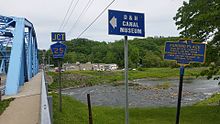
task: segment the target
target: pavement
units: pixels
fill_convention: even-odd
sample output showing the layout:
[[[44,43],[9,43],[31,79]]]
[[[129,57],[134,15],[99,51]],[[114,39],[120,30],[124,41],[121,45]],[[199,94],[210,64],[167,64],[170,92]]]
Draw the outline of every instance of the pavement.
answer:
[[[3,99],[6,99],[11,97],[15,98],[15,100],[11,102],[8,108],[6,108],[6,109],[0,117],[0,124],[39,124],[40,122],[40,103],[41,85],[41,73],[39,73],[34,77],[30,80],[31,81],[25,83],[25,85],[21,88],[19,93],[17,95],[11,96],[3,96]]]

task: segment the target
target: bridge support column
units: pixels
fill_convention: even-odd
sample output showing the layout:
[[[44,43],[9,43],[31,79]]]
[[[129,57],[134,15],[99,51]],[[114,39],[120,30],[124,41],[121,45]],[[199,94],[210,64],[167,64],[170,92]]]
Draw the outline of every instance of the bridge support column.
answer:
[[[23,84],[24,82],[24,75],[25,71],[24,66],[25,62],[24,57],[26,51],[24,49],[24,33],[25,19],[23,18],[15,18],[16,23],[14,31],[13,45],[11,51],[9,66],[7,75],[6,86],[5,94],[8,95],[16,95],[19,90],[19,86]]]
[[[33,50],[32,45],[33,45],[32,30],[33,29],[29,28],[29,34],[28,38],[29,36],[28,40],[29,38],[28,47],[28,80],[30,80],[33,76],[33,71],[32,73],[33,67],[33,56],[32,58],[33,51],[32,53]]]

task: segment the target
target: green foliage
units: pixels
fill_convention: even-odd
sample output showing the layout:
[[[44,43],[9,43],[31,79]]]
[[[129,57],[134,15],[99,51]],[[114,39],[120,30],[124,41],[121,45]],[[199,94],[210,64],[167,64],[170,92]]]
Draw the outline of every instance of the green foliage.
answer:
[[[199,102],[194,105],[196,106],[200,106],[213,105],[219,105],[220,103],[220,94],[218,93],[214,94],[211,96],[211,97]]]
[[[117,41],[108,43],[104,42],[93,41],[88,39],[73,39],[73,40],[65,42],[67,46],[67,50],[66,54],[64,58],[64,62],[73,63],[78,62],[76,61],[83,63],[89,62],[96,63],[115,63],[121,68],[125,67],[124,66],[124,41],[122,40]],[[162,38],[164,37],[157,38],[147,37],[149,38],[140,39],[136,38],[132,40],[129,40],[129,67],[131,68],[144,67],[166,67],[173,66],[172,62],[164,61],[163,59],[164,45],[166,41],[177,41],[179,37],[172,37]],[[52,58],[51,54],[52,54],[50,50],[49,49],[46,53],[46,62],[48,62],[56,64]],[[42,59],[42,52],[39,52],[39,57],[40,55]]]
[[[160,62],[162,61],[160,57],[154,54],[153,52],[149,51],[147,53],[146,51],[145,57],[144,55],[142,62],[143,60],[143,66],[146,67],[160,67]]]
[[[212,36],[213,34],[216,35],[215,33],[219,32],[220,25],[219,21],[220,21],[219,15],[220,17],[220,1],[218,0],[189,0],[189,2],[183,2],[183,6],[179,8],[177,13],[174,19],[176,22],[177,27],[178,25],[178,29],[182,30],[180,33],[181,35],[185,37],[192,38],[200,40],[205,40]]]
[[[52,93],[53,99],[53,112],[54,124],[83,124],[88,123],[88,112],[87,105],[80,102],[69,96],[63,96],[63,111],[59,113],[58,98],[58,94]],[[131,124],[170,124],[175,123],[175,118],[176,108],[174,107],[161,107],[157,108],[130,108],[129,111],[129,120]],[[190,106],[188,107],[182,107],[181,112],[180,124],[219,124],[220,112],[220,106]],[[125,109],[116,107],[94,106],[92,104],[93,123],[98,124],[124,124],[124,110]]]
[[[214,66],[216,65],[211,65],[211,67],[202,71],[201,71],[200,75],[203,76],[207,76],[207,79],[209,79],[213,78],[214,75],[218,74],[219,70],[219,67]],[[214,78],[214,79],[218,79],[218,76]]]
[[[14,100],[14,98],[9,98],[11,99],[7,99],[0,101],[0,116],[4,111],[8,106],[9,106],[10,102]]]
[[[43,58],[42,60],[43,54],[43,50],[38,50],[38,55],[39,63],[43,63]]]

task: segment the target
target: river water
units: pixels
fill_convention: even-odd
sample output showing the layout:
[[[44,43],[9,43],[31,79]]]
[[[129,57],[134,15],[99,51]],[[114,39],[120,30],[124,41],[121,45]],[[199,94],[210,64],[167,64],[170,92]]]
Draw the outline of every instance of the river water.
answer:
[[[150,79],[138,79],[131,82],[136,85],[129,86],[129,107],[147,107],[172,106],[176,106],[178,93],[177,94],[178,89],[179,81],[178,79],[170,79],[164,80],[154,79],[148,80]],[[125,103],[125,89],[123,85],[115,86],[106,84],[104,85],[98,85],[89,87],[69,89],[63,90],[63,94],[69,95],[84,103],[88,103],[87,102],[86,94],[90,93],[92,105],[103,106],[117,106],[122,107]],[[191,105],[208,97],[215,93],[220,91],[220,87],[217,80],[195,79],[184,79],[183,89],[182,104],[183,106],[187,105]]]

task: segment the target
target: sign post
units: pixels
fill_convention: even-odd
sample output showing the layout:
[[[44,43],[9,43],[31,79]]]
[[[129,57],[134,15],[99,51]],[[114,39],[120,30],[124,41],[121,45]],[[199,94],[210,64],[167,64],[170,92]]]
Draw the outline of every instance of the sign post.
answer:
[[[144,14],[142,13],[127,12],[123,11],[109,10],[108,14],[109,22],[108,28],[109,30],[109,34],[114,35],[123,35],[124,37],[124,63],[125,73],[124,71],[125,79],[125,124],[128,124],[129,122],[129,115],[128,92],[128,36],[139,36],[144,37],[145,35],[144,16]]]
[[[59,77],[58,83],[59,85],[59,111],[62,112],[62,95],[61,82],[61,61],[62,60],[58,59],[58,63]]]
[[[65,45],[59,42],[64,41],[65,41],[65,33],[53,32],[51,34],[51,39],[53,42],[57,41],[57,43],[51,45],[51,50],[53,54],[53,58],[58,60],[58,68],[59,76],[58,80],[59,86],[59,111],[62,112],[62,92],[61,87],[62,89],[61,84],[61,61],[64,57],[66,49],[66,45]]]
[[[126,118],[125,123],[128,124],[129,120],[128,117],[129,119],[129,114],[128,105],[129,107],[128,98],[128,36],[124,36],[124,59],[125,73],[124,72],[125,76],[125,91],[126,89],[125,93],[126,91],[125,96],[126,94],[125,98],[126,96],[125,100],[126,98],[125,105],[125,120]]]
[[[181,105],[182,91],[183,82],[184,70],[184,66],[180,66],[180,80],[179,84],[178,99],[177,105],[176,118],[176,124],[179,124],[179,120]]]
[[[178,99],[177,103],[176,120],[176,124],[179,124],[180,116],[181,105],[182,91],[183,84],[184,70],[184,66],[188,65],[188,64],[197,62],[198,63],[203,63],[205,59],[205,54],[206,46],[205,44],[193,43],[189,39],[188,41],[184,41],[180,40],[179,42],[166,42],[164,59],[169,60],[175,60],[180,66],[180,79],[179,84]]]

